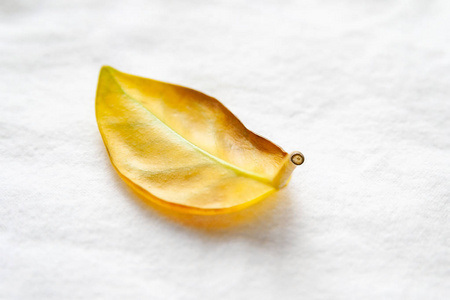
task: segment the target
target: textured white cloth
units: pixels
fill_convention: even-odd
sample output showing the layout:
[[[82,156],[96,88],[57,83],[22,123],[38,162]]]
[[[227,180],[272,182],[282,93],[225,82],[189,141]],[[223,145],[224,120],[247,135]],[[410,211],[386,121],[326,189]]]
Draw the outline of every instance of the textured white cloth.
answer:
[[[0,299],[325,299],[450,299],[450,2],[446,0],[364,1],[178,1],[39,1],[1,0],[0,11]],[[255,207],[230,216],[208,217],[183,216],[145,205],[122,181],[112,168],[96,125],[94,103],[98,72],[105,63],[125,72],[191,87],[221,100],[250,129],[282,146],[286,151],[301,150],[307,161],[294,174],[289,186]]]

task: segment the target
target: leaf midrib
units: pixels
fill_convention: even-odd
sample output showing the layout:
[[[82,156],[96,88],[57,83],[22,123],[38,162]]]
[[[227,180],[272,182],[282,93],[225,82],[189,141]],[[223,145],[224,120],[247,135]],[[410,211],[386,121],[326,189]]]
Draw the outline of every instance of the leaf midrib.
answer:
[[[159,118],[150,110],[146,107],[138,100],[134,98],[130,95],[124,90],[119,82],[114,75],[113,72],[120,72],[109,66],[103,68],[108,71],[111,76],[124,95],[126,96],[140,106],[146,111],[156,118],[155,119],[163,125],[169,130],[176,136],[177,136],[189,145],[199,152],[220,164],[221,165],[230,169],[239,174],[249,178],[256,179],[261,182],[273,187],[272,181],[265,177],[259,175],[255,173],[245,170],[219,158],[212,154],[204,150],[191,142],[177,132]]]

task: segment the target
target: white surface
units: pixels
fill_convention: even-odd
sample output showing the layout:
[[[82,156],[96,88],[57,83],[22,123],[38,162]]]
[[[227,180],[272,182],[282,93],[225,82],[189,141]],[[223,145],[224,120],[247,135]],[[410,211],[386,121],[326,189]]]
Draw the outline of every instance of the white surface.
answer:
[[[394,1],[259,1],[249,2],[173,1],[29,1],[1,0],[0,11],[0,299],[450,299],[450,1]],[[94,118],[94,100],[99,68],[105,63],[126,72],[188,86],[218,98],[251,129],[287,149],[304,151],[307,162],[296,171],[289,187],[256,207],[234,215],[214,218],[174,216],[141,203],[112,170]]]

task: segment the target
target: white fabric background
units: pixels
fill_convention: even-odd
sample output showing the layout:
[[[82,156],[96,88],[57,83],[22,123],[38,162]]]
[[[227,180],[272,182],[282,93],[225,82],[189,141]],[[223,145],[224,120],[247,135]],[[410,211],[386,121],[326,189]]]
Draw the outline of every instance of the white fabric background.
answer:
[[[0,11],[0,299],[450,299],[450,2],[445,0],[363,1],[167,1],[33,1],[1,0]],[[94,119],[94,102],[98,72],[103,64],[134,74],[188,86],[218,98],[252,130],[282,146],[286,151],[299,150],[306,155],[306,163],[297,169],[288,188],[252,208],[229,216],[209,217],[183,216],[145,205],[117,176],[109,161]]]

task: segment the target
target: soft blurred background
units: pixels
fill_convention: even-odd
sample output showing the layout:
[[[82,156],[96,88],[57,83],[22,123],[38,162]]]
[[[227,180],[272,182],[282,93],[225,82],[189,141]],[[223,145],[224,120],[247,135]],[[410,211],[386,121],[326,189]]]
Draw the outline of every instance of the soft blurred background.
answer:
[[[0,0],[0,299],[442,299],[450,299],[450,1],[444,0],[191,1],[102,1],[40,1]],[[144,203],[118,178],[109,161],[95,122],[94,103],[98,72],[106,64],[128,73],[192,87],[219,99],[252,130],[282,146],[287,151],[300,150],[306,155],[306,163],[297,169],[288,187],[260,204],[233,215],[207,218],[174,214]]]

